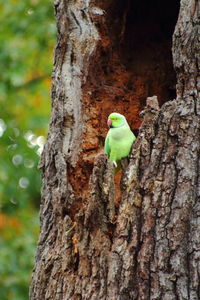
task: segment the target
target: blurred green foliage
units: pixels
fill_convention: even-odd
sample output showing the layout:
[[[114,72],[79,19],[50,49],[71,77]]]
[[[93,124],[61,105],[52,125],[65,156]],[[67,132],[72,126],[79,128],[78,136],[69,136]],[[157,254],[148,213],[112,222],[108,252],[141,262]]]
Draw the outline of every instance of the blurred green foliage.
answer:
[[[51,75],[56,28],[54,19],[53,4],[47,0],[26,0],[22,1],[12,0],[5,1],[0,0],[0,7],[1,11],[0,18],[1,27],[0,44],[0,64],[1,68],[0,77],[0,211],[0,300],[28,300],[28,288],[34,257],[38,228],[38,209],[40,198],[40,175],[37,166],[43,146],[46,134],[50,112],[50,95]]]
[[[37,212],[32,212],[34,211],[26,209],[24,210],[17,210],[15,217],[8,216],[0,213],[0,230],[1,234],[0,241],[0,288],[0,299],[5,300],[23,300],[28,299],[28,292],[31,276],[31,271],[33,267],[33,261],[35,249],[35,245],[38,234],[38,221]]]

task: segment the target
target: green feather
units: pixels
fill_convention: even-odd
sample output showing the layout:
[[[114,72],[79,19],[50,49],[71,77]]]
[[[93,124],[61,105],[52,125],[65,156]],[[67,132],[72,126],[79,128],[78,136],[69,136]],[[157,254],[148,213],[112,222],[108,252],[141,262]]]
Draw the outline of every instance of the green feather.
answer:
[[[109,142],[109,138],[107,134],[105,141],[105,143],[104,150],[105,152],[109,157],[110,153],[110,149]]]
[[[127,122],[125,117],[122,115],[117,113],[113,113],[109,115],[108,119],[111,124],[111,127],[108,132],[106,137],[104,149],[105,152],[108,156],[110,160],[114,163],[115,167],[117,167],[118,166],[121,159],[128,156],[130,152],[132,145],[136,138],[132,131],[131,130]]]

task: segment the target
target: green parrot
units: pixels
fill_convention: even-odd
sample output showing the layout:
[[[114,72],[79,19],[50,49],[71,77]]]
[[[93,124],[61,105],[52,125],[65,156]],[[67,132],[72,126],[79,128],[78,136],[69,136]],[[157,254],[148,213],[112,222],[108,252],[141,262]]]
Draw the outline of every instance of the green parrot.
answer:
[[[125,117],[122,115],[118,113],[111,113],[108,118],[107,123],[110,128],[106,136],[104,150],[105,152],[113,163],[116,168],[120,168],[120,160],[123,158],[128,156],[130,152],[132,145],[136,138],[129,126]]]

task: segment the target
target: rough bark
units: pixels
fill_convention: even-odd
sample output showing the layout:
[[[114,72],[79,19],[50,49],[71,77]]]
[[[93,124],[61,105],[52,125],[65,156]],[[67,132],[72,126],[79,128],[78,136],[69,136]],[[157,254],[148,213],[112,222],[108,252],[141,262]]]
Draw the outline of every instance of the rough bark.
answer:
[[[182,0],[178,19],[173,37],[173,61],[177,76],[177,99],[166,102],[160,109],[156,97],[148,97],[146,107],[141,114],[143,121],[127,166],[124,162],[120,185],[114,180],[113,167],[104,154],[99,153],[99,144],[105,132],[99,129],[105,121],[99,119],[98,103],[92,100],[96,86],[91,77],[95,67],[96,59],[100,57],[99,45],[112,43],[101,34],[106,31],[105,11],[111,3],[97,2],[103,9],[87,1],[66,1],[62,0],[55,3],[58,26],[58,42],[55,53],[55,65],[53,75],[52,98],[52,112],[48,138],[40,165],[43,170],[43,180],[42,201],[40,214],[41,228],[30,294],[30,300],[65,300],[69,299],[76,300],[131,300],[151,299],[156,300],[196,300],[200,299],[200,129],[199,69],[200,65],[199,50],[199,22],[200,2],[193,0]],[[125,31],[123,22],[112,26],[120,26],[122,36]],[[111,97],[119,92],[116,88],[110,89]],[[106,106],[104,115],[108,108],[112,109],[111,103],[102,103]],[[124,19],[127,19],[128,5],[124,11]],[[136,112],[134,106],[130,113]]]

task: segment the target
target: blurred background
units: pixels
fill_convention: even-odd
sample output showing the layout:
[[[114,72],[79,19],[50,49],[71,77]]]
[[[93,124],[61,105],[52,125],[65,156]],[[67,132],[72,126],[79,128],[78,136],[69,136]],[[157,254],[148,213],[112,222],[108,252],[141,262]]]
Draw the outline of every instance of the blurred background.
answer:
[[[0,18],[1,29],[0,40],[0,155],[0,300],[27,300],[30,281],[39,230],[39,218],[40,188],[41,184],[40,173],[37,167],[46,137],[50,112],[50,94],[53,53],[56,37],[56,27],[54,18],[53,3],[48,0],[26,0],[22,1],[12,0],[0,0],[1,13]]]

